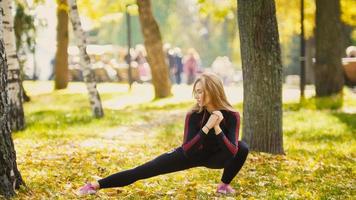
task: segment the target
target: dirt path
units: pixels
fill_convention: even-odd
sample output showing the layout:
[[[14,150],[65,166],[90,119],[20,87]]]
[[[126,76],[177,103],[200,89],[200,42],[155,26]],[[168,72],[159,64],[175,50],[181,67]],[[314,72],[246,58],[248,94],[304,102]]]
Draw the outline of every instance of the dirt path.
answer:
[[[184,119],[186,111],[184,110],[171,110],[169,111],[155,111],[155,114],[149,120],[141,122],[133,123],[129,125],[121,125],[115,128],[111,129],[107,131],[102,134],[102,138],[110,140],[129,141],[129,143],[142,142],[146,142],[155,138],[158,134],[154,130],[162,126],[180,121],[184,124]]]

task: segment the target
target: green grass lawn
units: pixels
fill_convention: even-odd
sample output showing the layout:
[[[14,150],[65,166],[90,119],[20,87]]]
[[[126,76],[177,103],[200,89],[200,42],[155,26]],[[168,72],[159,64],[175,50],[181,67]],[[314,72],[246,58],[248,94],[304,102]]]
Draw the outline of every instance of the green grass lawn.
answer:
[[[118,84],[103,84],[99,85],[105,112],[104,119],[96,119],[92,116],[86,91],[77,92],[85,86],[79,83],[71,83],[68,90],[50,92],[52,87],[40,85],[45,83],[26,82],[25,87],[33,100],[25,105],[27,129],[13,134],[17,155],[18,166],[28,187],[19,191],[16,199],[79,199],[73,192],[84,183],[116,172],[134,167],[180,145],[183,137],[184,116],[193,101],[177,97],[179,92],[191,94],[190,87],[174,88],[175,96],[164,100],[148,101],[152,96],[149,86],[142,86],[127,92],[126,86]],[[251,152],[244,167],[231,184],[237,191],[236,196],[221,196],[214,193],[223,171],[199,168],[139,181],[127,187],[102,190],[97,195],[83,198],[84,199],[236,199],[353,199],[356,195],[355,189],[356,127],[356,95],[345,88],[344,108],[336,111],[324,110],[317,110],[312,106],[301,106],[294,102],[284,103],[283,123],[285,156],[275,156],[267,154]],[[236,103],[234,107],[242,113],[242,103]]]

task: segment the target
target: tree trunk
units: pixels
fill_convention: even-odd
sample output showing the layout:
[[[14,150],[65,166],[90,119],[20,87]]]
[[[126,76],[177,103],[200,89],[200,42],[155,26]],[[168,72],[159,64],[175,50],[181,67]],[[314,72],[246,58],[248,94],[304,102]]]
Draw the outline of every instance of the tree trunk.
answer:
[[[151,6],[151,0],[136,0],[139,8],[139,17],[144,40],[145,47],[147,51],[148,57],[148,61],[150,65],[152,73],[152,80],[155,90],[155,98],[163,98],[171,95],[171,84],[169,78],[169,73],[167,65],[165,61],[165,55],[163,52],[163,48],[161,36],[159,28],[156,22],[152,13]]]
[[[78,11],[76,0],[69,0],[70,6],[70,20],[71,20],[74,32],[78,40],[78,47],[80,51],[80,61],[83,72],[84,78],[89,94],[90,102],[92,107],[93,113],[95,117],[100,118],[104,116],[104,114],[101,102],[100,96],[97,89],[94,74],[92,70],[92,65],[89,57],[86,51],[87,43],[87,36],[82,28]]]
[[[325,1],[320,0],[316,0],[316,27],[315,31],[316,47],[316,60],[314,72],[315,72],[315,82],[316,96],[318,97],[331,96],[335,94],[341,94],[343,89],[344,81],[343,71],[341,59],[343,50],[342,49],[343,45],[341,24],[340,17],[340,0],[330,0],[326,3]]]
[[[276,154],[283,154],[282,113],[282,70],[281,57],[275,7],[275,2],[272,0],[258,0],[252,1],[238,0],[238,19],[240,35],[243,76],[244,99],[243,102],[243,138],[249,145],[251,150],[271,153]]]
[[[5,47],[5,51],[7,58],[8,72],[8,81],[7,88],[9,101],[8,104],[10,108],[9,116],[9,120],[12,131],[20,130],[25,127],[24,110],[23,112],[22,96],[23,92],[22,91],[20,71],[20,67],[18,62],[16,50],[16,43],[14,29],[13,27],[14,21],[12,14],[12,10],[13,0],[1,0],[1,8],[3,8],[3,22]]]
[[[64,89],[67,87],[68,83],[68,51],[67,53],[68,45],[68,7],[67,0],[57,0],[57,17],[58,21],[57,28],[57,50],[55,60],[55,89]]]
[[[16,154],[11,136],[11,132],[9,120],[9,116],[10,108],[8,103],[7,88],[7,66],[5,50],[3,38],[2,21],[2,17],[0,14],[0,197],[2,196],[6,198],[9,198],[15,195],[15,188],[19,188],[20,185],[24,185],[21,175],[17,168],[16,158]],[[2,7],[0,7],[0,13],[4,13]],[[3,2],[0,0],[1,6]]]
[[[306,84],[313,84],[315,83],[314,78],[314,64],[313,59],[315,56],[315,38],[313,37],[311,37],[305,40],[306,45],[305,52],[305,56],[306,74]]]
[[[343,42],[342,47],[342,57],[346,57],[346,48],[353,45],[352,32],[353,34],[354,27],[345,23],[346,22],[341,21],[342,33]]]

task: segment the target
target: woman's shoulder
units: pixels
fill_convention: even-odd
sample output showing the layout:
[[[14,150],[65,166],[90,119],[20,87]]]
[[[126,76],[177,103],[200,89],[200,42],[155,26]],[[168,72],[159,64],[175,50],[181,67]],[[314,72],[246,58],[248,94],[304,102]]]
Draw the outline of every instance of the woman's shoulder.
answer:
[[[236,118],[240,118],[240,115],[238,111],[234,110],[221,110],[221,111],[225,118],[226,117],[230,118],[231,117]]]
[[[202,119],[202,117],[201,113],[200,113],[196,111],[188,111],[186,115],[186,118],[184,119],[188,120],[188,121],[193,123],[197,122]]]
[[[235,110],[228,110],[224,109],[226,110],[219,110],[223,113],[228,114],[239,114],[239,112]]]
[[[194,116],[198,113],[196,111],[190,110],[186,113],[186,117],[189,117]]]

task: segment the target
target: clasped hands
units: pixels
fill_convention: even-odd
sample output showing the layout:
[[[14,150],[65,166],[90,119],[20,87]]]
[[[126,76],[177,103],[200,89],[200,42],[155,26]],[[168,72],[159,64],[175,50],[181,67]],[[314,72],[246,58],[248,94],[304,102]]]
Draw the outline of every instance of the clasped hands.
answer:
[[[215,134],[217,134],[221,133],[221,129],[220,126],[219,126],[224,117],[223,116],[221,112],[217,110],[218,111],[213,111],[207,122],[202,129],[204,133],[208,134],[209,130],[213,128],[214,128],[215,132]]]

